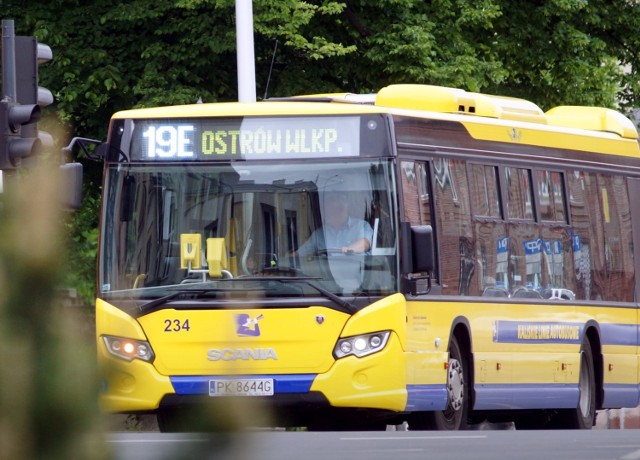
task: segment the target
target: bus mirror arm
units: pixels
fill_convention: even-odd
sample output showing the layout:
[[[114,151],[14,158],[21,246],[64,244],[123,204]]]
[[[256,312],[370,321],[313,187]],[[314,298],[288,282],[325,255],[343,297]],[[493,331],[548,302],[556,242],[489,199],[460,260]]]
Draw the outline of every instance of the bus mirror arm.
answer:
[[[409,284],[409,289],[411,296],[426,295],[430,293],[432,287],[431,280],[431,275],[432,274],[428,273],[424,275],[423,274],[417,275],[413,274],[409,274],[408,278]],[[427,284],[426,289],[418,290],[418,281],[427,279]]]
[[[119,161],[128,162],[129,158],[120,148],[113,146],[109,143],[93,139],[78,137],[74,137],[67,146],[61,149],[61,153],[65,156],[72,156],[77,146],[79,151],[81,151],[85,157],[95,161],[105,160],[110,161]],[[93,150],[88,147],[93,145]]]
[[[71,155],[77,145],[86,157],[92,160],[98,160],[104,157],[105,153],[108,149],[108,144],[98,140],[80,137],[74,137],[67,146],[62,148],[62,153]],[[87,146],[92,144],[95,148],[93,154]]]

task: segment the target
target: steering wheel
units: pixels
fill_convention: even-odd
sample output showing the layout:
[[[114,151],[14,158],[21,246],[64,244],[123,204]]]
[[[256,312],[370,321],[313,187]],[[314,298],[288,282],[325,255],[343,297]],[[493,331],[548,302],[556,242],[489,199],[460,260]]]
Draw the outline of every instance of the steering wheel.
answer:
[[[315,254],[318,256],[340,255],[351,255],[355,254],[355,252],[351,250],[349,251],[343,252],[341,248],[329,248],[327,249],[320,249],[316,250]]]
[[[262,274],[279,274],[299,276],[304,276],[304,273],[299,269],[293,267],[285,266],[271,266],[269,267],[265,267],[257,271],[257,273]]]

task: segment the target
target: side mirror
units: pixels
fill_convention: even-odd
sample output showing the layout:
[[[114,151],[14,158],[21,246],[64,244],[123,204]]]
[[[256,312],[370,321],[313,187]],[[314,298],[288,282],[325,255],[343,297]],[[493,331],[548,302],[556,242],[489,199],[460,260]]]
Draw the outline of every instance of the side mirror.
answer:
[[[435,247],[433,229],[430,225],[411,226],[407,223],[401,223],[401,228],[402,254],[405,256],[401,258],[402,266],[401,267],[405,284],[405,289],[410,292],[412,296],[427,294],[431,291],[431,279],[432,275],[435,270]]]
[[[81,163],[74,162],[72,163],[67,163],[60,166],[60,172],[62,176],[63,189],[61,198],[63,209],[72,210],[80,209],[82,200],[82,194],[83,168]]]
[[[413,267],[412,272],[425,272],[431,274],[435,268],[435,257],[433,231],[432,227],[429,225],[424,225],[420,226],[411,226],[411,250],[413,262]]]

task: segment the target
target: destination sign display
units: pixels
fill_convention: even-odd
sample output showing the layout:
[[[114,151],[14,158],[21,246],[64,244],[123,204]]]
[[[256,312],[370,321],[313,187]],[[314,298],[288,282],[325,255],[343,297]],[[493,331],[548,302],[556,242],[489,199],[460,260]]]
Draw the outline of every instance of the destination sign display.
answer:
[[[134,120],[134,126],[130,152],[130,161],[206,161],[244,159],[278,159],[340,157],[358,156],[360,151],[360,116],[348,116],[346,117],[284,117],[219,119],[221,118],[192,118],[165,120]]]

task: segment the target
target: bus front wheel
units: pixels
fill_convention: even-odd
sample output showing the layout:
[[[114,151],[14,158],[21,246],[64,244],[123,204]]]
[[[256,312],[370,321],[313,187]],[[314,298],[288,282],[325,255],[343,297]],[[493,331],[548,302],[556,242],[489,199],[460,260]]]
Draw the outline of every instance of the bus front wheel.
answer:
[[[468,372],[469,361],[462,352],[457,339],[454,335],[449,345],[449,358],[447,372],[447,408],[443,411],[428,412],[417,414],[412,419],[409,424],[410,429],[445,430],[460,430],[468,428],[469,385]]]

